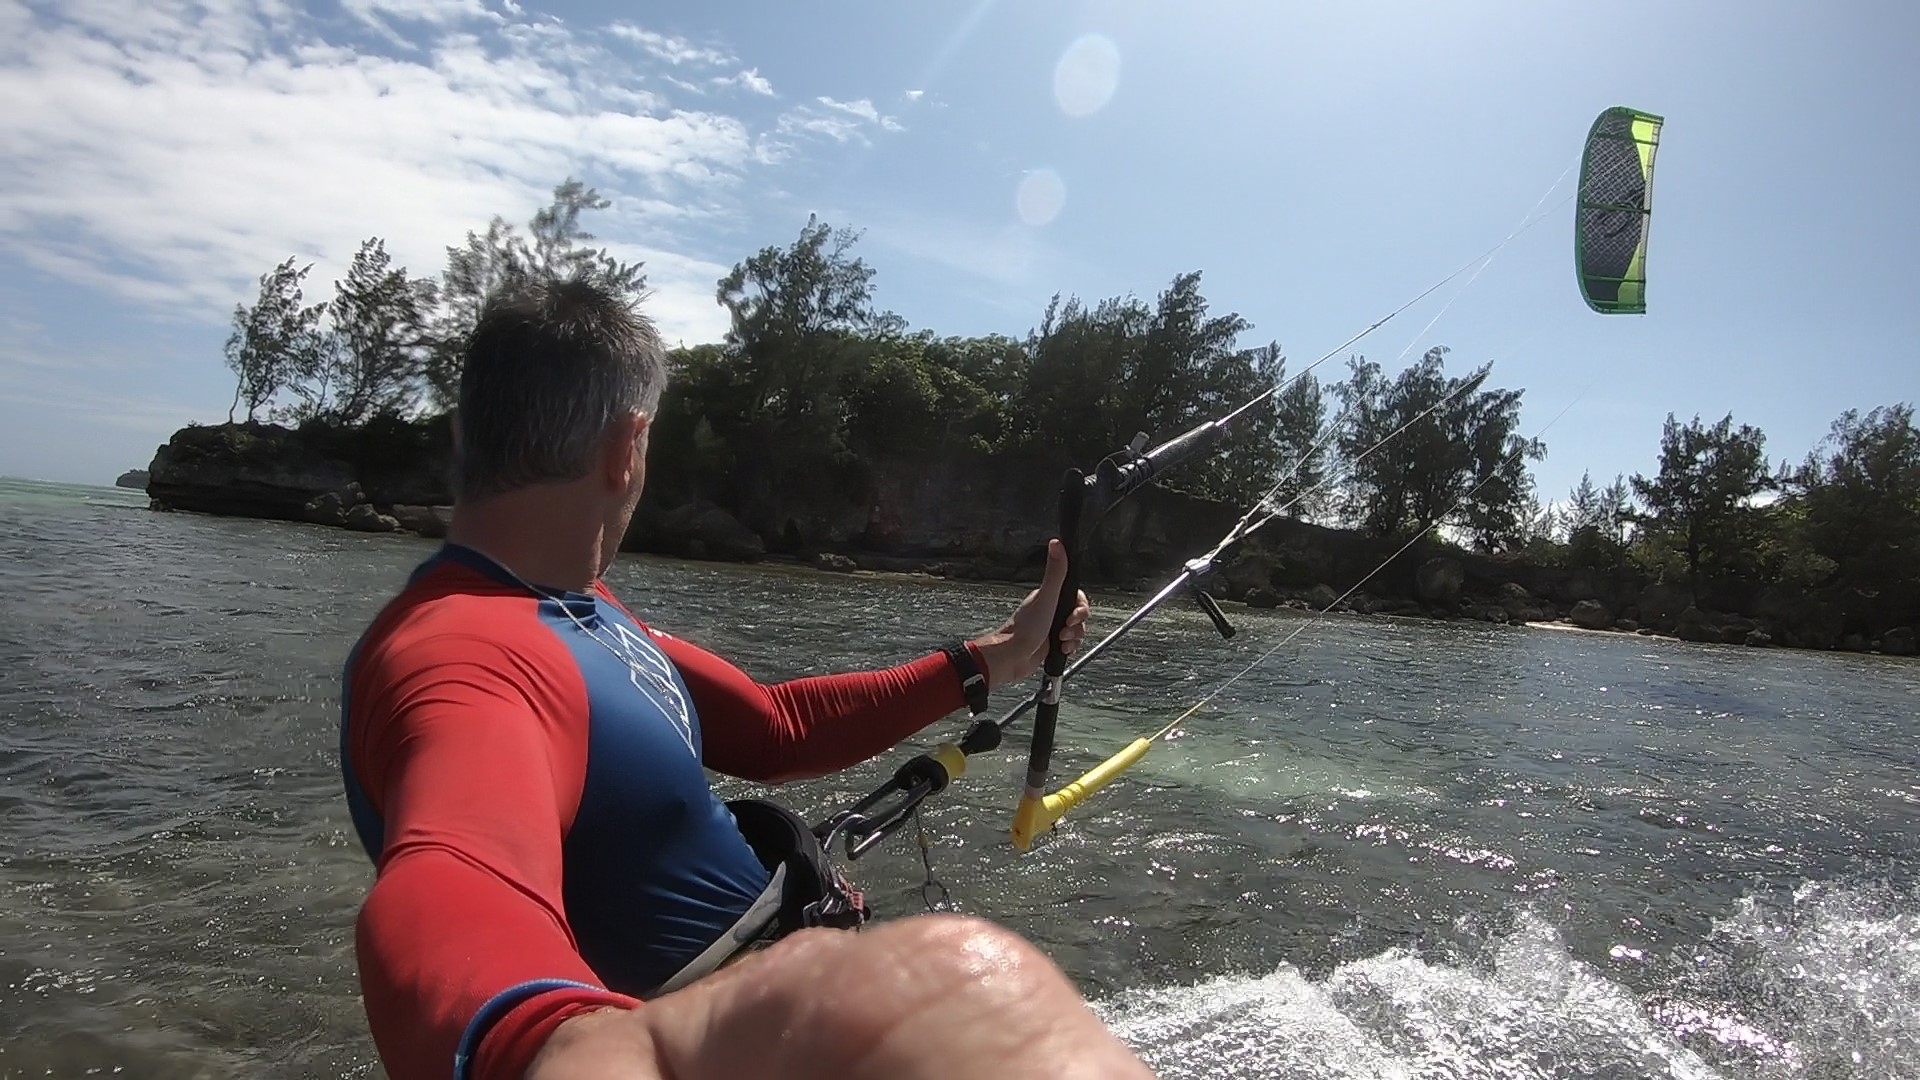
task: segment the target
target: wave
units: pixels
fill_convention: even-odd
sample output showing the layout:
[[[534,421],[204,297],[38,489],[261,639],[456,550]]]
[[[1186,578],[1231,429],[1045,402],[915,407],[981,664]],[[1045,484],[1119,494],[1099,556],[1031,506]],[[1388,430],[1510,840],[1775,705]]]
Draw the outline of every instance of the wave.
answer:
[[[1630,988],[1622,970],[1606,971],[1573,956],[1556,928],[1532,909],[1518,912],[1513,927],[1460,954],[1427,956],[1403,947],[1342,964],[1317,979],[1287,964],[1265,976],[1220,976],[1197,984],[1126,992],[1094,1005],[1101,1018],[1163,1078],[1390,1078],[1394,1080],[1578,1077],[1754,1080],[1920,1076],[1920,905],[1913,894],[1884,886],[1809,883],[1787,896],[1748,896],[1698,944],[1648,959],[1615,949],[1614,960],[1637,961]]]

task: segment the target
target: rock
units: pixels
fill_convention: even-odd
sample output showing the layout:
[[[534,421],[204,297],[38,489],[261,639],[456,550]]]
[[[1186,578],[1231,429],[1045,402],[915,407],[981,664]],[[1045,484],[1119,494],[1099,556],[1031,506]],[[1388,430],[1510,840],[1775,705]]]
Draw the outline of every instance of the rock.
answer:
[[[1622,618],[1615,621],[1614,625],[1614,629],[1622,632],[1641,633],[1643,629],[1636,620],[1628,618]]]
[[[823,552],[816,555],[813,561],[815,567],[823,570],[846,573],[855,571],[857,567],[855,560],[844,555],[830,552]]]
[[[1340,595],[1330,586],[1322,584],[1314,587],[1305,594],[1302,598],[1311,609],[1317,611],[1325,611],[1339,601]]]
[[[349,483],[339,490],[327,492],[307,501],[303,507],[303,520],[316,524],[337,527],[347,526],[349,511],[365,503],[364,496],[357,483]]]
[[[1366,591],[1361,591],[1348,598],[1346,602],[1347,609],[1353,612],[1364,615],[1375,615],[1380,613],[1388,606],[1382,599]]]
[[[394,532],[400,529],[399,523],[395,518],[378,512],[371,504],[362,503],[353,507],[345,515],[344,526],[352,530],[366,532]]]
[[[1639,610],[1638,621],[1659,631],[1666,632],[1675,631],[1679,617],[1685,610],[1693,606],[1692,597],[1687,590],[1664,584],[1656,584],[1645,587],[1640,594],[1635,605]]]
[[[1612,626],[1612,617],[1605,607],[1595,600],[1588,599],[1577,602],[1570,612],[1568,618],[1574,625],[1591,630],[1605,630]]]
[[[1506,582],[1501,585],[1498,591],[1501,606],[1509,622],[1516,623],[1551,621],[1557,617],[1557,613],[1549,603],[1535,596],[1523,586],[1516,582]]]
[[[1839,647],[1846,651],[1862,653],[1869,651],[1869,643],[1865,637],[1858,633],[1851,633],[1843,636]]]
[[[1732,645],[1746,644],[1749,634],[1762,629],[1759,623],[1749,618],[1735,615],[1719,616],[1718,622],[1722,643]]]
[[[149,469],[148,494],[175,510],[236,516],[299,521],[310,520],[306,504],[325,493],[340,491],[357,480],[352,467],[346,461],[316,451],[298,431],[269,424],[231,424],[214,426],[191,426],[179,430],[158,450]]]
[[[1251,608],[1271,609],[1279,606],[1282,598],[1272,589],[1264,586],[1250,589],[1245,598],[1245,603]]]
[[[1766,647],[1771,645],[1773,640],[1769,634],[1762,630],[1755,629],[1747,632],[1744,637],[1744,644],[1749,647]]]
[[[131,469],[120,475],[115,482],[116,487],[129,489],[144,490],[149,482],[149,474],[147,470],[141,469]]]
[[[1690,606],[1681,612],[1675,624],[1674,634],[1684,641],[1700,643],[1720,643],[1723,639],[1719,627],[1710,622],[1704,612],[1695,606]]]
[[[1892,656],[1916,656],[1916,635],[1913,627],[1899,627],[1888,631],[1882,636],[1881,649],[1885,654]]]
[[[710,558],[728,561],[756,561],[766,553],[763,539],[725,510],[711,503],[696,502],[683,505],[663,515],[659,523],[660,531],[678,543],[678,547],[691,558]]]
[[[451,523],[451,507],[439,506],[397,505],[392,508],[392,516],[398,523],[400,528],[413,532],[423,537],[433,539],[445,538]]]
[[[1592,574],[1585,570],[1576,570],[1565,578],[1555,583],[1552,593],[1554,598],[1564,603],[1574,604],[1598,598],[1599,592]]]
[[[1270,559],[1262,555],[1245,554],[1221,569],[1216,580],[1220,595],[1230,598],[1244,597],[1256,590],[1271,590],[1273,582],[1273,568]]]
[[[1416,574],[1416,588],[1421,599],[1429,603],[1451,605],[1458,603],[1465,580],[1465,569],[1458,560],[1444,556],[1430,559],[1420,566]]]
[[[1809,648],[1832,649],[1838,645],[1843,634],[1845,619],[1841,606],[1802,591],[1775,586],[1764,590],[1753,605],[1752,612],[1766,624],[1765,628],[1778,640],[1783,641],[1790,637]]]
[[[1653,636],[1655,632],[1651,627],[1639,627],[1634,631],[1637,635],[1644,636]]]

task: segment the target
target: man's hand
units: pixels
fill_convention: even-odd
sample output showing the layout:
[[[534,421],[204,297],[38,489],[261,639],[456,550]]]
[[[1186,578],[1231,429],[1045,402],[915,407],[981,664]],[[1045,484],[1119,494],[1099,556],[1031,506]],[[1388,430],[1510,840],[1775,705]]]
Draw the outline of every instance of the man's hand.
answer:
[[[890,922],[862,932],[813,930],[797,933],[766,951],[636,1010],[596,1012],[573,1018],[557,1028],[529,1069],[524,1080],[698,1080],[761,1077],[777,1080],[1152,1080],[1152,1073],[1097,1019],[1059,969],[1017,935],[980,920],[951,916],[922,916]]]
[[[1056,539],[1049,542],[1046,568],[1042,583],[1023,600],[1000,630],[973,641],[986,661],[988,686],[993,689],[1017,683],[1029,677],[1042,667],[1048,648],[1048,634],[1068,567],[1063,545]],[[1073,655],[1084,641],[1090,605],[1082,590],[1077,595],[1076,607],[1059,634],[1067,656]]]

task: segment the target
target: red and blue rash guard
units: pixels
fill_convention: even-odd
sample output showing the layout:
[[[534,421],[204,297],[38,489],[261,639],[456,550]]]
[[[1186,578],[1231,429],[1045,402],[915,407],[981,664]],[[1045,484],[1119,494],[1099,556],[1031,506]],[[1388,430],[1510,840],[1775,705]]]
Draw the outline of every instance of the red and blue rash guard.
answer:
[[[958,676],[939,652],[887,670],[760,684],[725,660],[637,621],[605,588],[535,597],[483,555],[450,543],[421,565],[355,645],[344,671],[341,754],[345,790],[355,829],[379,874],[358,919],[356,944],[365,1006],[375,1044],[393,1080],[457,1077],[518,1080],[548,1034],[569,1016],[608,1005],[632,1007],[733,924],[769,879],[709,784],[704,769],[769,783],[830,773],[870,758],[964,705]]]

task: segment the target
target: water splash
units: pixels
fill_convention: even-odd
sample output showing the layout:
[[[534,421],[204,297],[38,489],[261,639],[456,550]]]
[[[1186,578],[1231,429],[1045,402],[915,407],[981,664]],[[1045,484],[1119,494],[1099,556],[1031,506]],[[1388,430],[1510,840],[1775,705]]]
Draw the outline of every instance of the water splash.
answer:
[[[1289,965],[1265,976],[1225,976],[1195,985],[1130,992],[1095,1005],[1100,1015],[1162,1078],[1469,1078],[1590,1077],[1688,1080],[1915,1076],[1920,1071],[1920,905],[1914,897],[1871,888],[1808,885],[1783,904],[1750,897],[1699,946],[1650,962],[1652,987],[1635,990],[1607,971],[1574,957],[1556,929],[1536,914],[1522,913],[1511,930],[1455,955],[1426,955],[1400,948],[1341,965],[1317,979]]]
[[[1651,1006],[1664,1025],[1710,1057],[1738,1067],[1738,1074],[1763,1078],[1920,1076],[1920,897],[1880,884],[1843,886],[1819,882],[1803,884],[1786,898],[1743,898],[1732,915],[1716,923],[1708,941],[1689,955],[1675,957],[1672,990],[1658,995]]]

